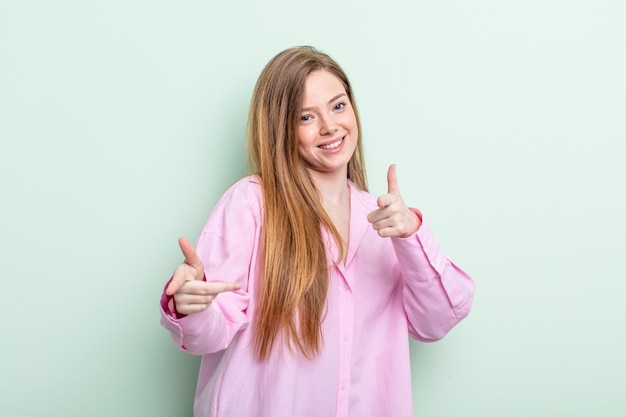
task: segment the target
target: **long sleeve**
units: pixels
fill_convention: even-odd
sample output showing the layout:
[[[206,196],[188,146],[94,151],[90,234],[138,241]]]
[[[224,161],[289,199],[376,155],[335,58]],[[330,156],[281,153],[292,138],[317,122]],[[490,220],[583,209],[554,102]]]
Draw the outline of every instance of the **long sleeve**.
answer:
[[[404,287],[403,292],[403,302],[409,325],[409,332],[415,338],[422,341],[435,341],[440,339],[459,322],[468,315],[473,299],[475,287],[473,280],[449,259],[436,240],[427,223],[422,223],[420,229],[413,235],[406,238],[392,238],[393,245],[402,273]]]
[[[249,276],[250,266],[255,259],[260,228],[260,198],[258,194],[258,184],[247,178],[229,189],[222,197],[213,210],[199,237],[196,247],[196,251],[203,262],[207,281],[237,281],[243,287],[237,291],[219,293],[207,310],[178,318],[173,310],[173,304],[164,293],[161,298],[161,324],[169,331],[174,342],[180,349],[196,355],[215,353],[226,349],[238,332],[249,325],[247,311],[250,299],[249,292]]]

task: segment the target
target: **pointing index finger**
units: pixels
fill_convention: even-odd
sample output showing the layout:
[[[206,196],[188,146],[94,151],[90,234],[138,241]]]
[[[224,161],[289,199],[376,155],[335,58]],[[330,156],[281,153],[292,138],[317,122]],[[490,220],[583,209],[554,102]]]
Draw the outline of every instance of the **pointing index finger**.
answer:
[[[237,282],[225,281],[209,281],[207,283],[211,293],[216,295],[223,292],[235,291],[241,289],[241,284]]]

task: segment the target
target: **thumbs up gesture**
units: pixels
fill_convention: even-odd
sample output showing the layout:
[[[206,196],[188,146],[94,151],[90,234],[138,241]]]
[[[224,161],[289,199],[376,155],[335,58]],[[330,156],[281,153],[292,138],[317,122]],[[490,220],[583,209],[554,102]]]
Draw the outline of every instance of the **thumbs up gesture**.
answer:
[[[416,232],[421,225],[421,221],[417,215],[407,207],[402,198],[398,186],[395,165],[391,165],[388,170],[387,178],[388,186],[388,193],[379,197],[377,201],[379,209],[373,211],[368,214],[368,220],[381,237],[407,237]]]
[[[195,251],[193,247],[186,238],[179,238],[179,244],[180,248],[185,258],[183,263],[178,266],[175,271],[172,278],[165,291],[166,295],[173,295],[177,311],[182,314],[186,315],[205,310],[219,293],[226,291],[233,291],[241,288],[241,284],[234,282],[207,282],[203,280],[204,276],[204,267],[202,261]]]

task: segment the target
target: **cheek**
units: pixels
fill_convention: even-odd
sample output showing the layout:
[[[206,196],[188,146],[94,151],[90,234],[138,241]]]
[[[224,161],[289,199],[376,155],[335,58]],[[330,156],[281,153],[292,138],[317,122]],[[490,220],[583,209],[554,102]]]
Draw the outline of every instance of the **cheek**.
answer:
[[[345,113],[345,119],[344,119],[346,124],[349,125],[354,132],[358,132],[358,126],[355,113],[350,109],[351,111]]]
[[[358,136],[359,131],[358,129],[358,125],[355,117],[352,114],[352,116],[349,123],[350,123],[352,136],[356,139]]]
[[[299,127],[297,131],[296,132],[298,143],[300,147],[305,146],[313,142],[313,138],[311,133],[311,129],[307,126],[304,127]]]

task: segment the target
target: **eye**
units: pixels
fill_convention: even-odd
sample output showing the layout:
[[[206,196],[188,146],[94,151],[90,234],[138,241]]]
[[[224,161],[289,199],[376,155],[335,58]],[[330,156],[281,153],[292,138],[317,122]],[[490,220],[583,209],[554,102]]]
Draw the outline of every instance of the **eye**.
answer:
[[[310,121],[312,117],[309,115],[303,115],[300,117],[300,121],[302,122],[306,122]]]
[[[333,109],[336,110],[343,110],[341,109],[345,108],[346,104],[344,102],[340,102],[335,105]]]

